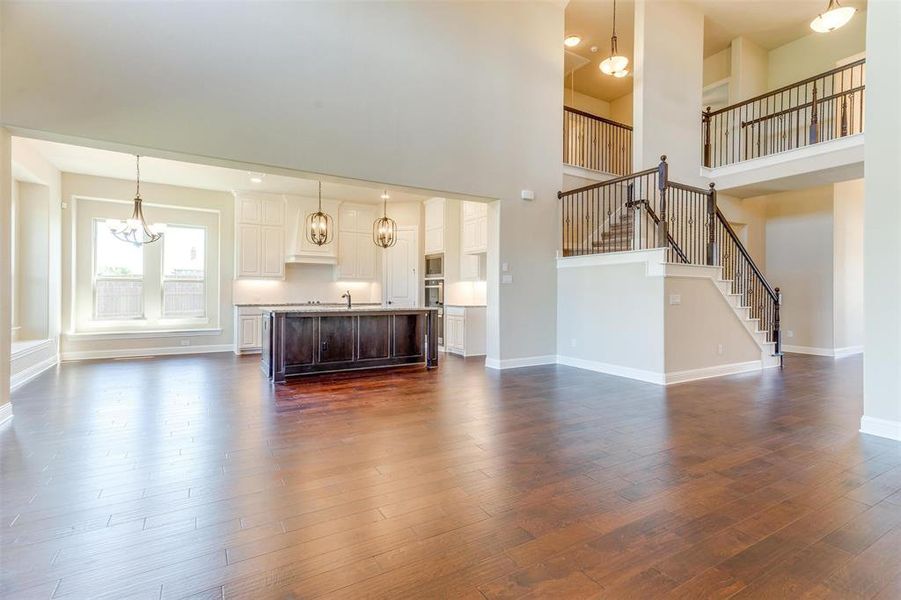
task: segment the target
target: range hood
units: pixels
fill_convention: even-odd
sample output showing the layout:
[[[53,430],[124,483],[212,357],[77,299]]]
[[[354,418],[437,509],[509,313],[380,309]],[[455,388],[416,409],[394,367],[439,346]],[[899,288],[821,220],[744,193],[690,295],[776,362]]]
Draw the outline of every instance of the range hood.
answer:
[[[315,200],[304,198],[288,197],[287,206],[287,219],[288,229],[286,237],[286,255],[285,262],[289,264],[318,264],[337,265],[337,231],[329,245],[317,246],[306,239],[305,232],[307,214],[316,210]],[[334,223],[337,228],[337,207],[327,207],[324,200],[324,211],[333,210]]]

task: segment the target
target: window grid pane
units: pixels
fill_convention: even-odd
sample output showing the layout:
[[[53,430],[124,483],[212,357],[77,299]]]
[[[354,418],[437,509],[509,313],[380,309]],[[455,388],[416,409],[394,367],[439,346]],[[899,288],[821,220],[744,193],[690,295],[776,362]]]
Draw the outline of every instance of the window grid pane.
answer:
[[[203,318],[206,313],[205,258],[205,246],[206,230],[201,227],[175,226],[169,224],[163,239],[162,318]]]
[[[95,279],[94,316],[98,320],[112,320],[139,319],[143,317],[144,307],[143,281],[139,279],[111,278],[99,278]]]
[[[168,279],[163,281],[163,303],[162,310],[164,318],[200,318],[205,316],[205,284],[203,280]]]

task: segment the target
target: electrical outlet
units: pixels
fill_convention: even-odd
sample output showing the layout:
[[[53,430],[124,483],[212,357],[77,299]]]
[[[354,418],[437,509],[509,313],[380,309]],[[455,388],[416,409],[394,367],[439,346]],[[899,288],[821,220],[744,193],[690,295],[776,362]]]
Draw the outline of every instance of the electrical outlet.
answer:
[[[680,305],[681,303],[681,295],[677,294],[670,294],[669,299],[669,304],[672,305]]]
[[[513,276],[509,274],[507,274],[502,276],[501,283],[504,284],[511,284],[513,281]]]
[[[786,330],[785,335],[786,333],[786,337],[791,338],[793,338],[793,330]]]
[[[574,338],[572,338],[570,342],[570,344],[572,348],[576,348],[577,346],[577,340]]]
[[[180,340],[180,345],[183,346],[189,346],[190,344],[190,340],[188,339],[184,339]]]
[[[719,355],[723,355],[725,350],[723,344],[718,344],[717,349],[717,354]]]

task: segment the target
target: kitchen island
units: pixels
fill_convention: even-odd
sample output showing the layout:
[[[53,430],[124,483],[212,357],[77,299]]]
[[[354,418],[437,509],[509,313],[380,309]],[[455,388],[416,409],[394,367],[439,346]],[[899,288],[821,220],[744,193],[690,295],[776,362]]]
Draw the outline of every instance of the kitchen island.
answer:
[[[303,305],[290,307],[271,307],[263,311],[261,368],[272,382],[281,383],[290,377],[332,372],[381,368],[422,363],[429,368],[438,367],[437,308],[399,308],[379,306],[343,307]]]

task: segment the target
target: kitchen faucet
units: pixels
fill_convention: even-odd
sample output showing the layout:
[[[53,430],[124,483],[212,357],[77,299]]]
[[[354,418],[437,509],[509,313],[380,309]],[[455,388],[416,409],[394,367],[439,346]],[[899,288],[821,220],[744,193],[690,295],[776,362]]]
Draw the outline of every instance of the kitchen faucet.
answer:
[[[347,308],[350,309],[352,308],[352,303],[351,294],[349,290],[348,290],[341,296],[342,300],[346,298],[347,302]]]

